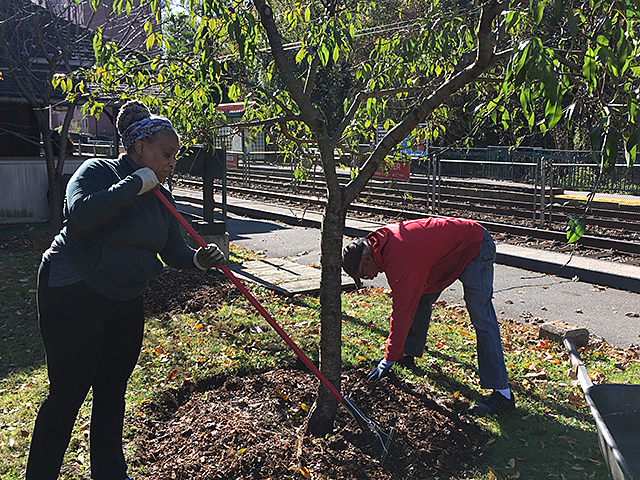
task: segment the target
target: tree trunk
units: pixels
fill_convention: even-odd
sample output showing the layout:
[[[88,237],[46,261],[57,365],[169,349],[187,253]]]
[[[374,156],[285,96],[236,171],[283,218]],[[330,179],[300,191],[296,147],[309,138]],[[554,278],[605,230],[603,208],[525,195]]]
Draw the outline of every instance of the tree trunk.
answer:
[[[341,271],[342,261],[341,257],[343,233],[345,224],[346,212],[338,202],[332,202],[331,191],[323,218],[321,244],[321,264],[322,268],[320,293],[321,315],[320,368],[322,372],[335,387],[340,391],[341,367],[342,322],[341,299]],[[307,426],[307,432],[317,437],[323,436],[333,430],[333,425],[337,411],[337,401],[325,386],[320,386]]]

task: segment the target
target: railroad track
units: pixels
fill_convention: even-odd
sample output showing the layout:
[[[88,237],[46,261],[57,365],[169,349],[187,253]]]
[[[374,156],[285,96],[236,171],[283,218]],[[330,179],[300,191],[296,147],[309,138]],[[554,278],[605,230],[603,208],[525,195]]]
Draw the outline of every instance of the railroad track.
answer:
[[[563,250],[574,247],[567,246],[565,229],[569,216],[578,213],[581,203],[559,190],[547,190],[546,204],[555,203],[550,215],[547,210],[544,228],[537,227],[539,212],[536,208],[535,192],[532,186],[511,184],[504,182],[483,182],[448,180],[439,185],[439,194],[434,202],[434,188],[423,178],[412,176],[411,182],[390,182],[373,179],[350,209],[350,214],[362,217],[375,217],[383,222],[422,217],[429,214],[453,215],[476,219],[494,234],[520,238],[514,243],[548,243],[547,248]],[[640,208],[631,202],[598,202],[593,203],[590,213],[587,217],[588,233],[580,239],[579,246],[594,250],[590,254],[602,257],[613,257],[617,260],[640,264]],[[274,169],[257,170],[252,168],[250,182],[239,172],[227,172],[227,194],[231,197],[235,196],[265,201],[283,203],[309,209],[322,209],[324,205],[324,180],[317,177],[295,182],[290,172]],[[201,182],[193,177],[176,178],[174,194],[177,200],[185,200],[194,203],[202,203]],[[560,200],[564,205],[560,209]],[[250,183],[250,187],[242,184]]]

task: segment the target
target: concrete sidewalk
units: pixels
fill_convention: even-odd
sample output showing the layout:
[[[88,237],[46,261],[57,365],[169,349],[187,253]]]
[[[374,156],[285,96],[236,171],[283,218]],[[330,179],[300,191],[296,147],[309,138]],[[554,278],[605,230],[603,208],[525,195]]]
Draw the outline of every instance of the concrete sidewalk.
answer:
[[[497,243],[497,263],[571,279],[577,276],[581,281],[624,290],[640,294],[640,266],[634,266],[559,253],[538,249]],[[280,221],[289,225],[304,227],[320,228],[322,217],[320,213],[299,210],[267,203],[252,202],[231,197],[228,201],[228,211],[240,215],[256,218]],[[378,228],[383,224],[347,217],[345,235],[352,237],[364,236]]]
[[[591,333],[621,348],[640,344],[640,267],[625,265],[542,250],[497,243],[498,255],[494,278],[494,304],[499,318],[521,321],[549,321],[562,320],[588,328]],[[289,259],[302,265],[319,264],[321,214],[272,204],[228,198],[228,229],[231,243],[265,253],[268,257]],[[363,236],[379,227],[381,223],[348,218],[344,235],[352,237]],[[442,293],[440,298],[450,304],[464,304],[462,284],[457,280]],[[179,203],[180,210],[194,214],[201,214],[200,206]],[[380,274],[375,280],[364,284],[387,288],[386,278]]]

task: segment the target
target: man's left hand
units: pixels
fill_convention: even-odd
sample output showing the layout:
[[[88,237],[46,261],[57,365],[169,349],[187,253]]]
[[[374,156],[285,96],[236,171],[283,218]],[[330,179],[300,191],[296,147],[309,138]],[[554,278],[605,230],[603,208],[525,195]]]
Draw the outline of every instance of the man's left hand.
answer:
[[[390,361],[384,358],[382,358],[378,364],[367,376],[367,380],[372,381],[378,381],[388,373],[394,363],[393,361]]]

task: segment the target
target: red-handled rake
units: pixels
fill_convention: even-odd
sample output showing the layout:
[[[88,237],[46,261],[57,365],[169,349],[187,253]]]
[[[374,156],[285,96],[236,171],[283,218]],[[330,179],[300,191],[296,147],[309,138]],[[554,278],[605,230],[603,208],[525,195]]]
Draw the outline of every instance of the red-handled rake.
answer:
[[[343,396],[277,323],[273,318],[229,269],[226,265],[219,264],[218,268],[232,281],[245,297],[250,302],[301,360],[331,393],[334,397],[347,411],[358,424],[364,434],[368,436],[373,446],[379,444],[382,450],[379,459],[380,464],[384,465],[394,433],[393,427],[387,435],[378,424],[364,415],[347,396]],[[153,192],[156,196],[194,239],[200,247],[207,248],[207,244],[164,195],[156,188]]]

